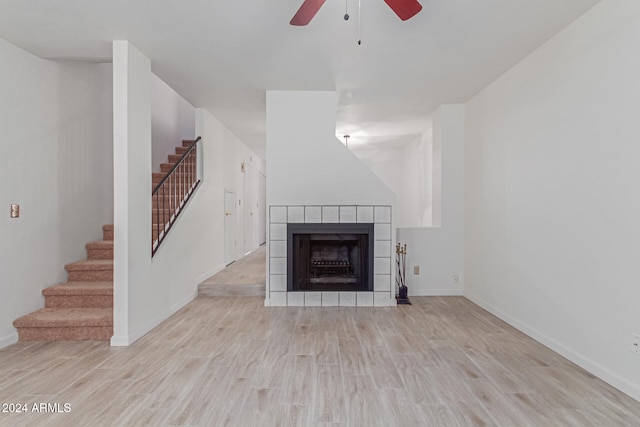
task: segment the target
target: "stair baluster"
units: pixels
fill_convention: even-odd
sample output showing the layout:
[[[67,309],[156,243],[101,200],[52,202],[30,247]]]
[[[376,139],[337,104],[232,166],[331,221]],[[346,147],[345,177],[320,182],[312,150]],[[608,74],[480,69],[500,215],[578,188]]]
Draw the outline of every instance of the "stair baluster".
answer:
[[[192,140],[185,140],[182,147],[176,147],[176,155],[170,155],[167,163],[161,165],[161,171],[166,173],[158,184],[154,186],[152,193],[152,256],[156,253],[164,239],[191,196],[200,182],[197,172],[197,147],[202,137]],[[153,210],[155,208],[155,216]]]

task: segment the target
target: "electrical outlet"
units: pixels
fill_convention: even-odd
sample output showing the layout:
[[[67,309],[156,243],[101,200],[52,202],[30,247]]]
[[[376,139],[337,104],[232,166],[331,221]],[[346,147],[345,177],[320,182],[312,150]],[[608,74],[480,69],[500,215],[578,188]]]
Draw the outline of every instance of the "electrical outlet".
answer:
[[[636,354],[640,355],[640,335],[638,334],[632,334],[632,336],[631,351]]]
[[[460,284],[460,276],[459,274],[455,274],[454,276],[453,274],[453,284],[456,285]]]
[[[11,204],[10,218],[18,218],[20,215],[20,206],[17,204]]]
[[[414,268],[413,274],[416,275],[420,275],[420,267],[419,265],[415,265]]]

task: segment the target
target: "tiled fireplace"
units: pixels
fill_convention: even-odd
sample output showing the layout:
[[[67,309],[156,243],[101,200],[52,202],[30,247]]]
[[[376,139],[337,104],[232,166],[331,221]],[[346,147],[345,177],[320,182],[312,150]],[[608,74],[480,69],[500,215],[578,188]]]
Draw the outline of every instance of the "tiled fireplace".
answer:
[[[267,304],[271,306],[384,306],[393,305],[395,293],[392,286],[391,206],[339,206],[297,205],[293,206],[270,206],[269,213]]]

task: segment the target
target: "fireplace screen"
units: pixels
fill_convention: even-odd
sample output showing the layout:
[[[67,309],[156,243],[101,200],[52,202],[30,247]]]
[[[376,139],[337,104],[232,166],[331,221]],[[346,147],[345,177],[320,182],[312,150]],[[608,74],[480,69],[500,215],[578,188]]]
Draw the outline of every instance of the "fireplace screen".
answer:
[[[288,254],[287,258],[288,272],[288,291],[373,291],[372,281],[373,259],[373,224],[306,224],[288,224]]]

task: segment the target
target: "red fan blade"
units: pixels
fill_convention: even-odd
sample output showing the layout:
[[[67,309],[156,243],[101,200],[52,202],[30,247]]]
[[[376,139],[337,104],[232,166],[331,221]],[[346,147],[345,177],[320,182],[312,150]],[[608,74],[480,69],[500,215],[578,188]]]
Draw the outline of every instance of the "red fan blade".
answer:
[[[391,9],[397,14],[400,19],[404,21],[409,19],[421,11],[422,7],[420,3],[416,0],[384,0]]]
[[[313,18],[326,0],[305,0],[290,22],[291,25],[298,26],[304,26],[308,24]]]

